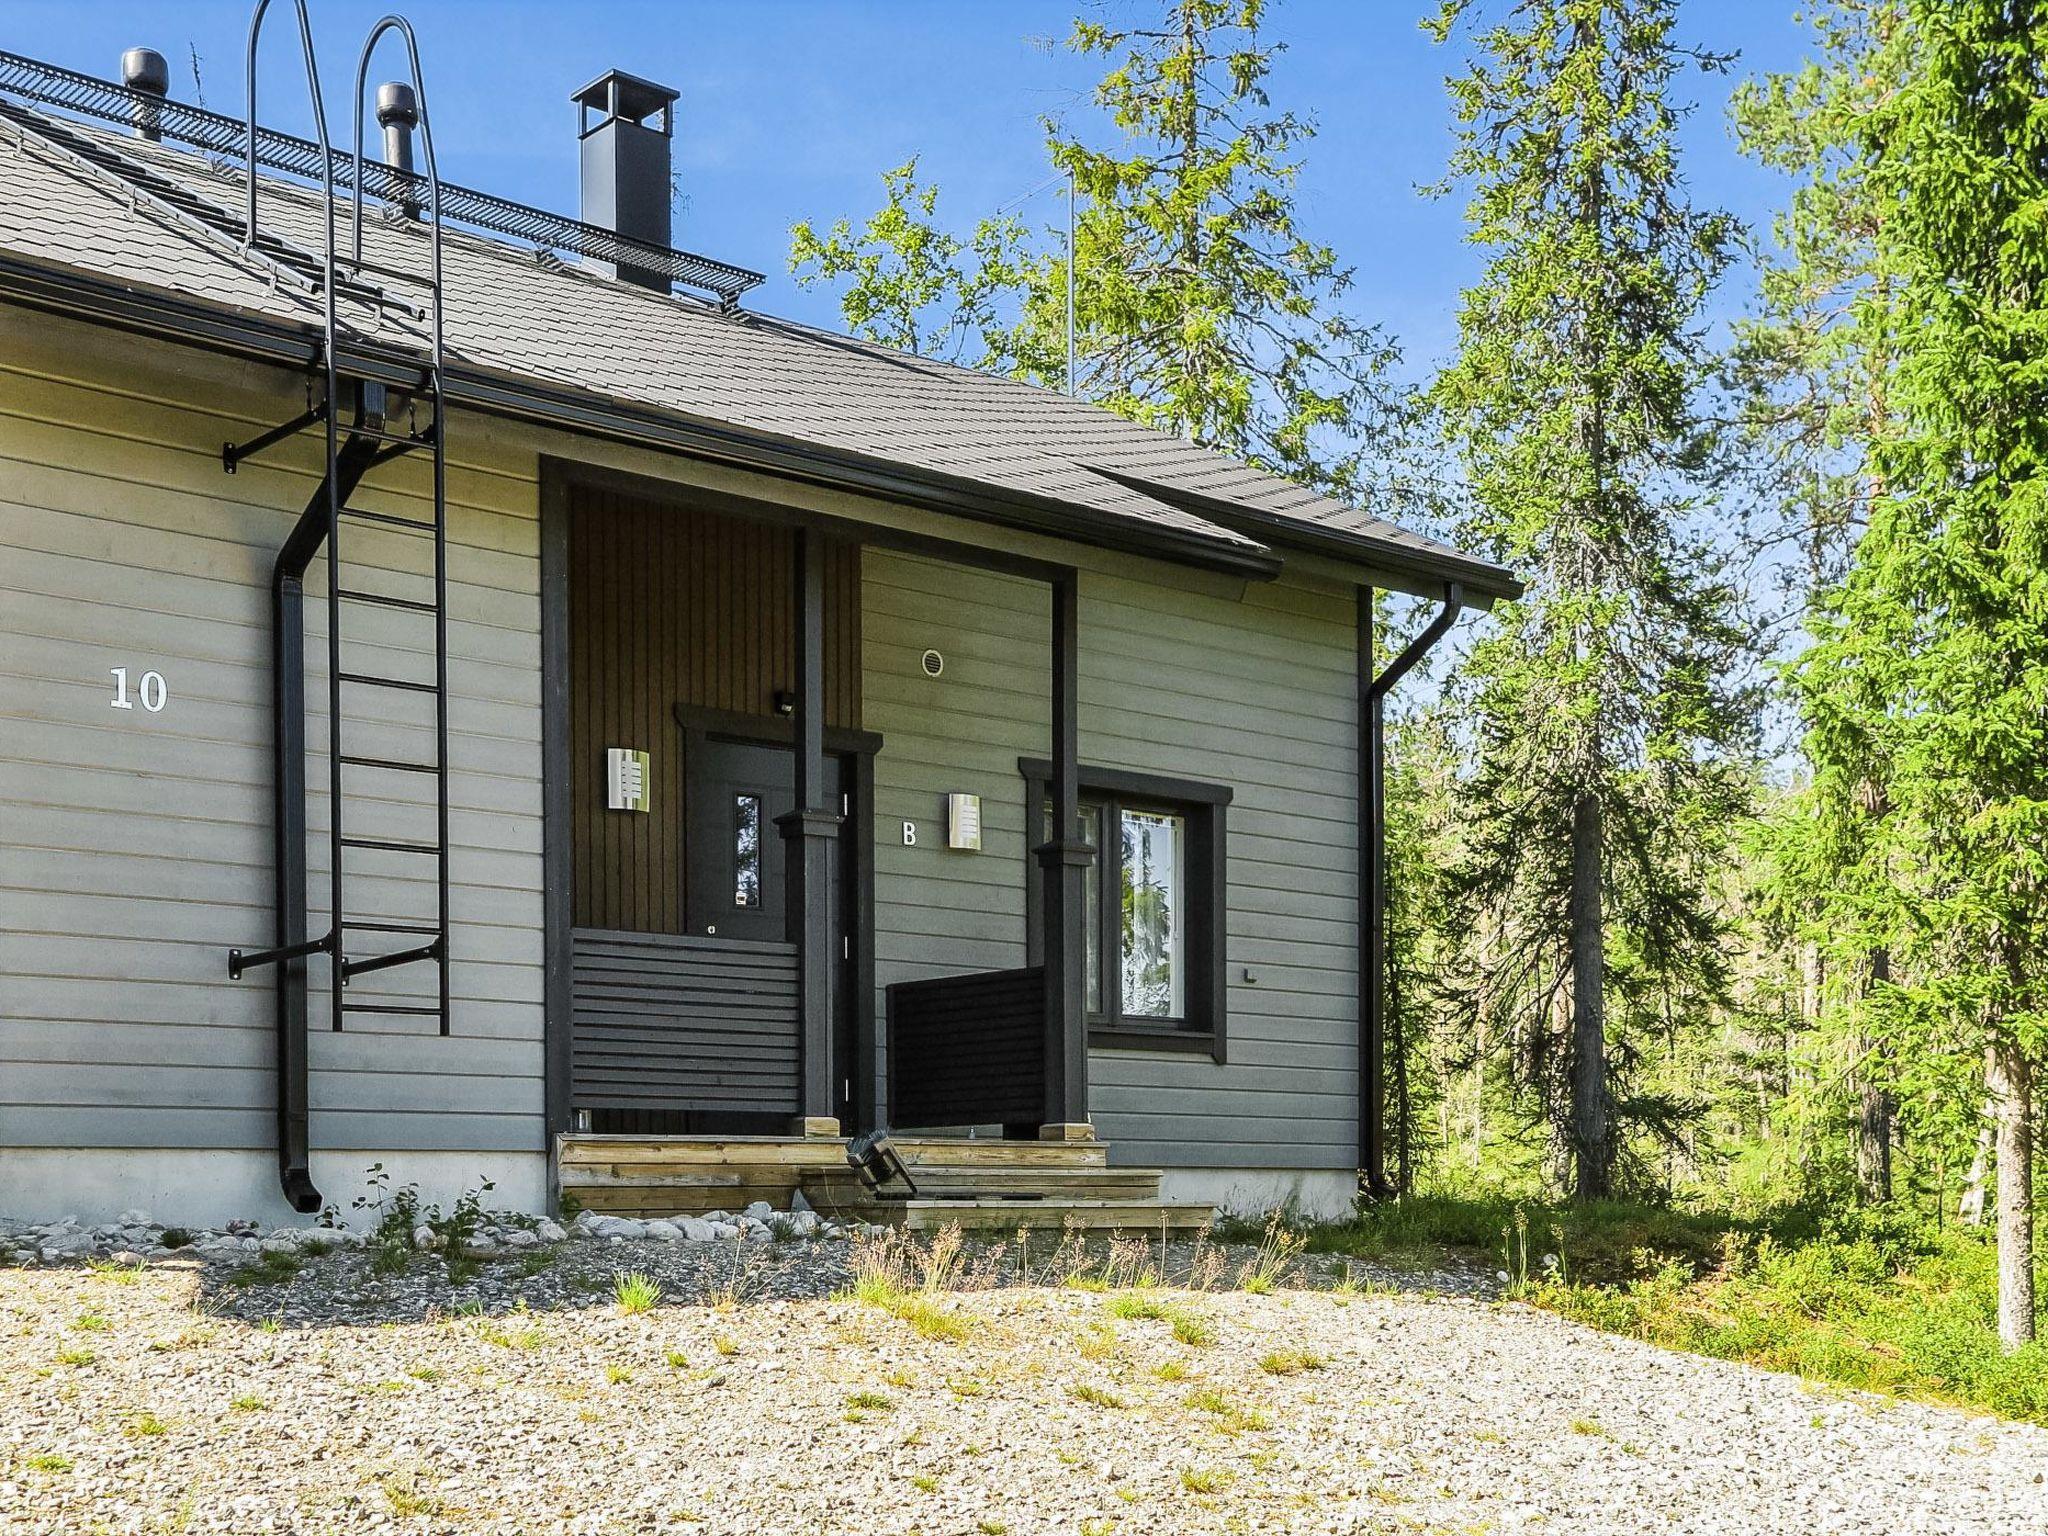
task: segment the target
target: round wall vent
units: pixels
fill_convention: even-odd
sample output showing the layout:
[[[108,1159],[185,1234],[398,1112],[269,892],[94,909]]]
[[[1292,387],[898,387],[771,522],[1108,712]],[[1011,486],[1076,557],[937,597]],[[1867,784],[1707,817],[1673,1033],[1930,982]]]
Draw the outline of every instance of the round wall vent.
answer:
[[[927,676],[937,678],[943,673],[945,663],[942,654],[934,649],[928,649],[923,652],[921,660],[922,669]]]

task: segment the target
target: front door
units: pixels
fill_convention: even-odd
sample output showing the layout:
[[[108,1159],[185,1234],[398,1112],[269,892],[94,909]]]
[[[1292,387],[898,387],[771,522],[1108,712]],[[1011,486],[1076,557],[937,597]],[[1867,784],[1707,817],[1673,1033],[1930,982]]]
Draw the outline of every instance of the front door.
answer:
[[[689,934],[777,944],[793,940],[787,918],[786,843],[777,819],[795,810],[795,757],[789,746],[722,739],[691,733],[686,770],[685,921]],[[837,1110],[843,1124],[851,1122],[850,1073],[853,1061],[852,975],[849,918],[854,906],[849,896],[853,868],[850,815],[831,849],[828,889],[835,958],[832,980]],[[849,811],[843,790],[850,777],[838,757],[826,756],[823,801],[828,808]]]

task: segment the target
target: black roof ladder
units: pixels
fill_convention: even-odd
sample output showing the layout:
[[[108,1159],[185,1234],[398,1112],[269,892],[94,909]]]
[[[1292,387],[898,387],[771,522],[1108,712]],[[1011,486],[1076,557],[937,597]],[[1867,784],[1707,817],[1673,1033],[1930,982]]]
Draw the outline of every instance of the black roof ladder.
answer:
[[[309,1172],[308,960],[323,954],[330,964],[330,1028],[364,1016],[431,1018],[444,1036],[450,1029],[450,933],[446,465],[440,187],[415,37],[404,19],[388,15],[373,26],[358,58],[354,155],[345,164],[354,202],[353,241],[346,258],[337,253],[333,167],[305,0],[294,0],[319,144],[325,219],[321,395],[303,414],[244,443],[223,445],[224,471],[315,425],[326,439],[325,475],[276,556],[271,584],[274,736],[275,942],[269,949],[229,951],[230,977],[274,965],[277,984],[279,1153],[283,1189],[296,1210],[315,1212],[323,1203]],[[363,258],[363,94],[370,57],[385,32],[396,30],[408,49],[423,155],[429,275]],[[367,275],[424,289],[428,360],[416,386],[401,390],[340,376],[336,353],[336,293]],[[324,934],[309,933],[304,578],[323,549],[326,560],[327,906]],[[431,597],[388,591],[391,561],[379,560],[379,576],[348,576],[344,531],[356,523],[387,531],[413,547],[431,546]],[[365,476],[393,459],[425,453],[432,461],[432,516],[407,516],[350,505]],[[427,734],[425,726],[363,715],[374,701],[430,705],[432,752],[354,750],[356,732],[385,726],[409,741]],[[251,20],[246,61],[248,182],[243,244],[256,247],[256,45],[268,0],[259,0]],[[417,964],[436,968],[433,989],[363,996],[352,980]],[[388,663],[350,664],[371,643],[361,632],[374,615],[383,617],[373,645],[379,655],[433,652],[432,676],[403,675]],[[382,895],[374,913],[360,912],[349,900],[356,881],[374,879]],[[400,829],[367,819],[380,815],[411,823]],[[426,584],[407,572],[413,594]],[[432,834],[418,825],[431,810]]]

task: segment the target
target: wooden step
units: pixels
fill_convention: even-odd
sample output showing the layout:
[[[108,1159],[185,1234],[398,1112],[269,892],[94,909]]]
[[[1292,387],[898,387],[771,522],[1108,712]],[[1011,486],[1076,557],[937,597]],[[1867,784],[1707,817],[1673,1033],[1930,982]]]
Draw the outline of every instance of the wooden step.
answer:
[[[712,1168],[724,1166],[784,1165],[795,1168],[845,1165],[845,1142],[839,1138],[811,1137],[652,1138],[626,1135],[615,1136],[574,1133],[558,1137],[558,1159],[561,1167],[632,1164],[682,1168]]]
[[[1157,1237],[1163,1228],[1170,1236],[1189,1237],[1207,1229],[1215,1219],[1212,1206],[1151,1201],[1089,1201],[931,1200],[875,1201],[862,1212],[862,1220],[919,1231],[935,1231],[950,1226],[996,1234],[1027,1228],[1035,1230],[1071,1230]]]
[[[1038,1141],[956,1137],[890,1136],[890,1143],[912,1169],[929,1164],[955,1167],[978,1166],[1024,1167],[1102,1167],[1107,1165],[1107,1144],[1100,1141]]]
[[[975,1166],[919,1164],[910,1170],[919,1196],[939,1197],[1036,1195],[1047,1199],[1073,1201],[1158,1201],[1161,1177],[1159,1170],[1091,1167],[1066,1168]],[[807,1199],[820,1211],[860,1207],[872,1197],[852,1168],[806,1172],[799,1184]]]

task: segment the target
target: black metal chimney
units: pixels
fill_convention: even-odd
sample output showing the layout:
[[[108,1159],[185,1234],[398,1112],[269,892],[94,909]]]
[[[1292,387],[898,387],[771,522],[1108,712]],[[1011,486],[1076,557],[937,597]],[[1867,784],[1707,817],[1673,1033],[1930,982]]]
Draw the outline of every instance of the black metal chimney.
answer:
[[[419,121],[416,95],[412,86],[406,82],[388,81],[380,84],[376,96],[376,119],[383,133],[383,161],[389,166],[408,173],[414,171],[413,132]],[[417,200],[407,197],[397,203],[407,217],[417,218],[420,210]]]
[[[572,99],[578,103],[583,221],[666,249],[670,243],[672,109],[679,92],[615,69],[578,91]],[[665,292],[672,286],[668,276],[628,264],[591,261],[589,265],[620,279]]]
[[[121,57],[121,81],[131,90],[159,99],[167,97],[169,82],[168,66],[164,56],[154,50],[139,47],[126,50]],[[139,137],[154,142],[161,140],[159,110],[154,103],[142,102],[135,106],[135,128]]]
[[[419,121],[416,97],[411,84],[390,80],[379,85],[376,97],[376,119],[383,132],[384,160],[387,165],[410,173],[414,168],[412,133]]]

